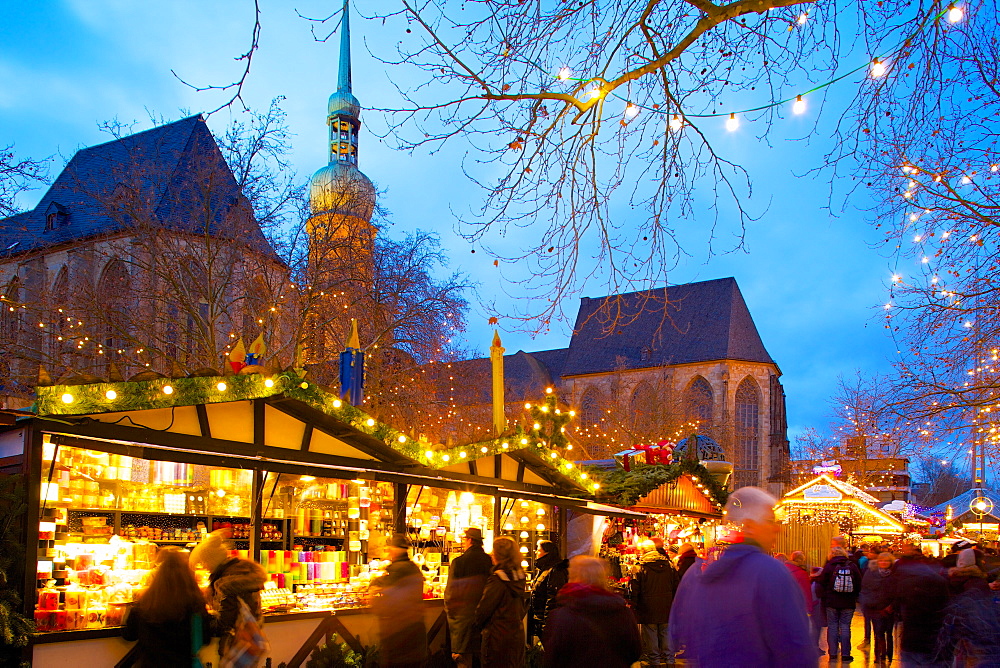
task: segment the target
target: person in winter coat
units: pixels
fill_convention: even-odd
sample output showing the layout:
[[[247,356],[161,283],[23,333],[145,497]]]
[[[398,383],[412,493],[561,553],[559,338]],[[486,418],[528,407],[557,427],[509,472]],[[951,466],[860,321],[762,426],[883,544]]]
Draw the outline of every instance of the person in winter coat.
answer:
[[[543,665],[547,668],[577,668],[583,666],[599,666],[603,668],[627,668],[640,659],[642,649],[635,617],[627,606],[625,600],[609,589],[607,567],[601,559],[582,555],[570,558],[569,581],[560,591],[557,597],[557,606],[550,613],[543,644],[545,649]]]
[[[975,666],[979,668],[1000,666],[1000,586],[988,585],[986,589],[976,586],[969,587],[953,598],[945,610],[938,640],[936,659],[953,666]],[[964,553],[960,552],[956,561],[961,562]]]
[[[517,545],[513,539],[504,536],[494,539],[492,555],[493,569],[486,583],[482,597],[475,611],[473,629],[482,634],[482,668],[521,668],[524,659],[525,637],[523,621],[526,611],[527,596],[525,591],[526,575],[519,565],[519,554]]]
[[[790,560],[784,563],[784,564],[801,590],[806,607],[807,612],[812,610],[814,601],[812,591],[812,582],[806,562],[806,557],[803,551],[793,551]]]
[[[918,551],[908,550],[911,556],[899,558],[895,563],[890,581],[893,598],[892,608],[897,612],[902,628],[900,635],[901,660],[904,666],[935,665],[936,641],[942,625],[943,612],[948,602],[948,591],[946,579],[923,560]]]
[[[953,598],[973,589],[986,593],[989,589],[986,578],[986,574],[979,566],[975,549],[968,548],[957,553],[956,566],[948,570],[948,580],[949,592]]]
[[[874,640],[874,659],[876,663],[892,663],[894,649],[893,630],[895,623],[895,615],[892,609],[893,595],[891,587],[891,578],[894,561],[893,553],[885,552],[876,557],[863,575],[859,600],[862,612],[871,621]]]
[[[219,646],[220,657],[225,655],[240,613],[240,600],[245,602],[259,622],[263,616],[260,598],[260,592],[268,578],[263,568],[254,561],[230,556],[225,544],[231,530],[221,529],[211,533],[192,550],[188,561],[194,566],[201,566],[210,572],[208,595],[217,616],[213,633],[220,637]]]
[[[631,590],[630,595],[637,620],[641,627],[641,631],[644,659],[650,667],[671,664],[673,657],[669,645],[668,625],[672,603],[680,578],[669,559],[661,555],[656,545],[652,544],[642,557],[638,570],[631,582]]]
[[[444,601],[451,638],[452,656],[459,668],[468,668],[479,663],[479,656],[481,649],[481,637],[471,631],[476,608],[482,596],[486,581],[492,572],[493,564],[490,556],[486,554],[483,548],[483,534],[477,526],[466,529],[463,542],[464,552],[451,562],[448,581],[444,594]]]
[[[410,560],[408,553],[411,544],[405,535],[397,534],[386,543],[386,550],[391,562],[386,568],[384,575],[372,581],[371,585],[376,594],[372,601],[372,609],[378,621],[380,641],[380,652],[379,665],[385,668],[418,668],[427,656],[427,642],[422,603],[424,579],[419,567]]]
[[[677,568],[679,576],[682,578],[686,572],[695,562],[697,558],[697,554],[694,546],[689,543],[685,543],[680,546],[679,551],[680,555],[677,562]]]
[[[175,548],[162,548],[157,555],[158,564],[149,586],[128,616],[122,636],[125,640],[138,641],[134,649],[135,662],[131,664],[136,668],[172,668],[176,666],[191,666],[195,655],[211,638],[211,616],[208,612],[205,599],[189,566],[188,555]]]
[[[536,573],[530,594],[529,641],[534,637],[544,638],[544,626],[548,614],[555,606],[556,597],[559,591],[568,581],[568,572],[569,560],[561,559],[558,547],[550,541],[540,541],[536,553]]]
[[[675,652],[684,651],[684,658],[701,667],[730,666],[817,666],[818,657],[809,629],[803,596],[787,568],[768,555],[779,529],[774,516],[775,497],[758,487],[743,487],[730,494],[725,510],[728,521],[741,526],[743,541],[729,546],[717,560],[707,565],[704,570],[690,569],[682,580],[675,596],[670,621],[671,646]]]
[[[851,625],[861,588],[862,574],[843,548],[832,548],[831,555],[817,579],[827,621],[827,639],[829,656],[833,658],[839,655],[842,661],[847,662],[852,661],[851,650]]]

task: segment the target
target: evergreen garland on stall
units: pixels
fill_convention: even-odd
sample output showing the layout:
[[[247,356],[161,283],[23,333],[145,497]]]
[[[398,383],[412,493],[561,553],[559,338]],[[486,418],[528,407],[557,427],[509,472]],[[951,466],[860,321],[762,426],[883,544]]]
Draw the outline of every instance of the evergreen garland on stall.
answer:
[[[724,506],[728,497],[728,491],[716,481],[705,467],[696,461],[686,458],[668,465],[649,465],[638,467],[628,472],[618,468],[612,471],[598,473],[602,481],[601,500],[623,507],[632,507],[642,498],[662,485],[675,482],[683,475],[690,475],[707,489],[709,499],[719,506]]]

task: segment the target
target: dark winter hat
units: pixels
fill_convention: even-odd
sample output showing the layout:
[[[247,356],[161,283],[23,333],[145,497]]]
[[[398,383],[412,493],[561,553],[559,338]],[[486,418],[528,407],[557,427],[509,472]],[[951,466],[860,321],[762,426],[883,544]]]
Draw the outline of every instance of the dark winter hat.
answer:
[[[403,534],[396,534],[388,540],[387,544],[392,547],[403,549],[409,549],[412,545],[409,539]]]
[[[464,536],[474,541],[483,542],[484,538],[481,529],[477,527],[469,527],[464,531]]]

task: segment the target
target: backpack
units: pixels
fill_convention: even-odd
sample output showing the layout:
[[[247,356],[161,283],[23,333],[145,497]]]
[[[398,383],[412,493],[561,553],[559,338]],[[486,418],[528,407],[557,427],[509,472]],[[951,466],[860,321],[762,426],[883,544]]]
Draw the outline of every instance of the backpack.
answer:
[[[854,580],[850,569],[848,565],[844,563],[834,574],[833,587],[833,591],[839,593],[844,593],[849,594],[854,592]]]

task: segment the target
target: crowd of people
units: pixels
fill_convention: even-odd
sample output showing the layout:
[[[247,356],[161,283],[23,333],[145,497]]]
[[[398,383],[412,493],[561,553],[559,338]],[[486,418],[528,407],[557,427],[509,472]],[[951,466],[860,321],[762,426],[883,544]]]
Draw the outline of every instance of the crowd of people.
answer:
[[[668,551],[657,536],[645,541],[638,564],[625,583],[611,582],[607,562],[588,555],[563,558],[554,542],[539,542],[533,574],[524,572],[517,542],[507,537],[496,537],[488,554],[479,528],[465,530],[462,554],[452,559],[445,600],[453,662],[460,668],[522,668],[528,647],[542,652],[546,668],[586,666],[626,668],[641,660],[647,668],[682,662],[706,668],[729,666],[817,666],[824,653],[830,664],[852,662],[852,623],[859,614],[864,620],[864,637],[858,647],[876,665],[890,665],[898,648],[902,666],[1000,666],[1000,571],[996,552],[958,543],[950,555],[938,560],[922,553],[916,544],[904,544],[896,551],[874,543],[851,549],[845,537],[833,537],[826,562],[809,566],[804,551],[770,556],[780,527],[774,516],[775,498],[760,488],[744,487],[730,494],[725,518],[739,530],[724,547],[702,555],[689,543]],[[252,665],[266,643],[260,636],[260,593],[268,576],[256,562],[228,556],[223,532],[216,532],[188,553],[171,548],[162,549],[150,585],[129,617],[123,636],[136,642],[131,664],[140,667],[193,665],[200,649],[218,635],[220,665]],[[379,627],[379,665],[385,668],[418,668],[429,659],[422,609],[423,574],[409,556],[410,542],[399,534],[387,542],[389,563],[384,575],[373,581],[372,609]],[[207,590],[199,589],[193,568],[200,565],[210,573]]]

